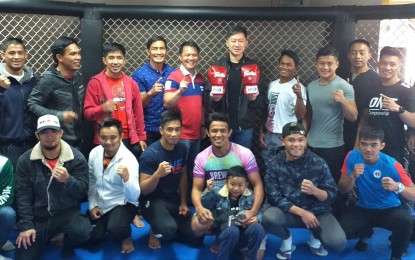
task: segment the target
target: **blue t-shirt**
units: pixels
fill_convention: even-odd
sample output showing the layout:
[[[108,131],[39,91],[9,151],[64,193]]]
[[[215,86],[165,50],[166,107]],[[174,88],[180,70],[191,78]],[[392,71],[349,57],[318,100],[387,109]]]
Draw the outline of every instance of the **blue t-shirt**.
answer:
[[[150,62],[147,62],[146,64],[135,71],[132,75],[132,77],[137,83],[141,92],[146,92],[150,91],[157,80],[162,77],[161,81],[160,83],[164,86],[168,76],[174,71],[174,68],[165,63],[161,72],[156,70],[151,66]],[[153,97],[147,107],[143,107],[144,111],[145,130],[151,132],[158,132],[160,124],[160,115],[165,109],[163,105],[164,90]]]
[[[356,202],[356,206],[369,209],[384,209],[401,206],[401,203],[399,197],[396,193],[383,189],[381,182],[382,178],[386,177],[390,177],[396,182],[400,182],[407,186],[409,186],[412,182],[400,163],[393,158],[381,152],[378,161],[372,165],[367,163],[365,163],[360,150],[351,150],[345,158],[345,162],[342,168],[342,174],[351,175],[353,171],[355,164],[365,164],[364,173],[356,179],[355,184],[357,188],[358,201]]]
[[[146,196],[139,196],[144,200],[159,198],[171,201],[177,202],[181,199],[178,192],[181,169],[186,166],[187,150],[186,145],[180,140],[172,151],[167,150],[163,148],[159,140],[149,145],[139,158],[140,169],[140,173],[144,173],[148,175],[153,175],[158,168],[160,163],[164,161],[168,162],[172,167],[172,172],[166,176],[160,179],[156,189],[151,193]]]

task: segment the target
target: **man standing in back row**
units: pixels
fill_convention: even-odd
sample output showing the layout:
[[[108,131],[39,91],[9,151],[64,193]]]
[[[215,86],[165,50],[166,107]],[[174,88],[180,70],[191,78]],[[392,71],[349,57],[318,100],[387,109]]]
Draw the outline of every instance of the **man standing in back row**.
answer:
[[[77,72],[81,65],[81,51],[76,40],[72,38],[62,36],[55,41],[50,48],[54,63],[49,70],[45,72],[37,83],[28,99],[28,105],[30,110],[37,117],[48,114],[54,115],[58,117],[64,134],[62,138],[70,145],[79,149],[82,143],[82,112],[85,89],[83,85],[83,80],[81,74]]]
[[[226,38],[226,45],[228,49],[228,55],[220,59],[211,68],[217,70],[217,75],[222,75],[225,79],[224,84],[219,85],[223,90],[220,95],[215,90],[218,85],[215,79],[215,74],[211,75],[206,83],[205,96],[205,103],[210,105],[207,111],[211,110],[224,113],[228,115],[230,120],[230,127],[232,130],[230,141],[241,145],[249,149],[251,148],[254,129],[256,122],[256,115],[265,98],[266,87],[262,79],[259,66],[256,62],[245,55],[245,50],[248,45],[247,32],[245,28],[240,26],[235,26],[228,30]]]

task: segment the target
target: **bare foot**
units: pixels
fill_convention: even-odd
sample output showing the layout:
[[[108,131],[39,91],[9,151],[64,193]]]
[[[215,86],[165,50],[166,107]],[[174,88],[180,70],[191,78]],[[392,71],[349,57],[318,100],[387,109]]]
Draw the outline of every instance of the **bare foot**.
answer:
[[[210,250],[213,254],[217,254],[218,252],[219,247],[218,244],[217,245],[216,243],[212,245],[210,249]]]
[[[60,233],[58,234],[51,239],[51,243],[59,246],[62,246],[64,242],[64,233]]]
[[[134,251],[133,241],[132,241],[131,237],[127,238],[122,240],[122,245],[121,252],[122,254],[126,254],[131,252]]]
[[[264,256],[264,251],[266,250],[262,249],[259,249],[257,255],[257,260],[262,260]]]
[[[144,223],[142,220],[142,216],[136,215],[133,220],[133,224],[138,228],[143,228],[145,224]]]
[[[149,248],[154,249],[160,249],[161,247],[161,243],[159,239],[155,237],[153,232],[150,228],[149,241]]]

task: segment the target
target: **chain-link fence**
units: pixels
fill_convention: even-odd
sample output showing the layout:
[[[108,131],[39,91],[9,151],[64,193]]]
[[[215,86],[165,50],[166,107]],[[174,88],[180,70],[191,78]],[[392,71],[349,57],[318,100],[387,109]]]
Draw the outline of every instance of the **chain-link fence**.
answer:
[[[370,61],[370,67],[376,71],[377,67],[376,62],[379,58],[379,54],[381,49],[386,46],[396,47],[400,50],[405,58],[401,72],[401,78],[411,85],[415,84],[415,49],[412,47],[415,46],[415,19],[386,19],[384,20],[376,20],[358,21],[356,28],[356,38],[362,38],[368,40],[371,44],[372,58]]]
[[[104,42],[116,41],[126,46],[128,62],[126,66],[126,73],[130,74],[147,61],[145,42],[153,35],[162,35],[168,40],[169,56],[168,63],[177,69],[181,65],[178,56],[178,50],[181,43],[187,40],[194,40],[201,47],[201,60],[199,64],[199,69],[204,76],[210,65],[227,53],[225,42],[226,30],[231,26],[238,24],[244,26],[248,31],[249,45],[246,54],[259,62],[267,84],[278,77],[277,68],[279,53],[284,49],[291,49],[297,52],[300,58],[300,67],[298,73],[305,84],[317,78],[314,67],[316,51],[330,42],[331,28],[329,22],[293,21],[209,21],[152,20],[104,19]],[[256,137],[254,138],[252,150],[259,160],[261,168],[264,168],[260,157],[260,150]],[[263,117],[260,113],[267,113],[264,109],[257,115],[258,119]]]
[[[169,54],[168,63],[177,69],[180,64],[178,53],[179,46],[183,41],[190,40],[197,42],[201,49],[201,60],[199,64],[199,69],[204,76],[210,65],[226,53],[225,36],[227,28],[234,25],[239,24],[247,28],[250,42],[246,54],[259,62],[267,82],[277,78],[277,61],[280,51],[285,48],[293,49],[299,54],[301,62],[299,73],[304,82],[308,82],[315,79],[314,60],[315,54],[319,48],[329,43],[331,34],[330,23],[325,22],[273,21],[210,21],[150,20],[106,19],[104,23],[104,42],[116,41],[126,46],[128,62],[126,66],[126,73],[130,74],[147,61],[146,49],[145,45],[148,38],[154,35],[163,35],[168,41]]]
[[[41,74],[48,69],[53,62],[49,49],[50,45],[55,41],[55,39],[63,35],[73,37],[79,40],[80,28],[80,18],[61,16],[40,15],[26,14],[8,14],[2,13],[0,16],[0,35],[1,39],[8,37],[21,37],[25,42],[29,55],[28,66],[32,67],[37,73]]]
[[[144,64],[147,60],[145,42],[153,35],[162,35],[168,40],[169,54],[168,63],[174,67],[179,68],[178,50],[180,43],[186,40],[195,40],[201,48],[201,60],[199,66],[200,71],[204,75],[211,64],[226,53],[225,39],[226,29],[231,26],[238,24],[245,26],[248,30],[249,45],[247,51],[248,56],[258,61],[261,66],[263,74],[267,83],[277,78],[277,60],[282,49],[291,49],[297,52],[300,58],[300,67],[298,73],[305,85],[317,77],[315,72],[314,61],[317,50],[331,41],[331,23],[322,21],[263,21],[259,20],[243,21],[189,20],[131,19],[103,19],[104,42],[114,41],[125,45],[127,49],[127,63],[125,71],[129,76],[133,71]],[[26,41],[29,52],[29,65],[40,74],[47,70],[52,62],[49,47],[56,38],[62,35],[66,35],[79,39],[80,33],[80,21],[79,17],[25,14],[1,13],[0,18],[0,36],[4,38],[9,36],[20,37]],[[413,83],[415,79],[414,71],[415,51],[409,47],[415,45],[415,26],[413,20],[403,19],[393,19],[395,20],[358,21],[355,37],[369,40],[372,44],[373,58],[370,62],[371,68],[376,68],[376,62],[380,48],[387,45],[398,47],[406,54],[406,60],[404,74],[407,83]],[[255,140],[253,149],[256,155],[260,153]],[[97,60],[96,65],[100,64],[102,60]]]

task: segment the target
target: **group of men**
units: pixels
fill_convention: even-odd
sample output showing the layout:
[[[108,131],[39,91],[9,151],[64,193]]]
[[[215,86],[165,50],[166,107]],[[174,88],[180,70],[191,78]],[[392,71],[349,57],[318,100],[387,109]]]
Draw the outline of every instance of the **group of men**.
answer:
[[[316,56],[316,67],[319,77],[305,88],[296,75],[300,60],[293,50],[283,50],[278,60],[279,79],[270,83],[267,93],[259,65],[244,54],[249,42],[247,32],[242,26],[229,28],[226,38],[228,54],[209,68],[207,81],[196,69],[200,58],[200,48],[193,40],[183,42],[179,49],[180,68],[175,70],[166,63],[167,41],[161,36],[152,36],[145,45],[149,61],[129,77],[123,73],[127,52],[122,44],[110,43],[103,47],[104,70],[90,79],[85,89],[79,70],[81,63],[81,51],[76,41],[68,37],[59,37],[50,48],[54,64],[39,79],[26,64],[27,52],[22,39],[8,38],[3,42],[0,84],[1,127],[0,136],[0,170],[0,231],[0,246],[5,245],[17,214],[17,226],[20,232],[16,242],[16,259],[38,259],[43,247],[58,233],[64,233],[63,257],[72,256],[74,247],[87,241],[97,241],[107,232],[121,242],[121,254],[134,251],[130,222],[140,223],[136,216],[138,210],[150,225],[149,248],[161,248],[161,241],[177,238],[190,245],[201,245],[205,234],[215,232],[218,258],[230,258],[234,249],[239,249],[249,259],[260,258],[266,243],[265,231],[279,236],[283,240],[276,255],[277,259],[290,259],[295,247],[289,227],[302,227],[310,229],[310,249],[313,254],[323,256],[329,254],[324,247],[340,252],[345,248],[346,238],[361,237],[360,245],[366,243],[375,225],[392,230],[392,259],[400,259],[408,244],[412,222],[398,198],[415,200],[415,188],[402,166],[406,141],[404,125],[415,128],[415,97],[413,91],[398,78],[403,58],[396,48],[386,47],[380,52],[379,74],[369,69],[370,45],[366,40],[356,40],[349,45],[351,75],[349,83],[335,74],[339,63],[337,50],[329,46],[320,49]],[[253,141],[256,117],[267,106],[260,127],[259,142],[263,147],[262,155],[266,166],[265,183],[261,177],[255,156],[250,150]],[[97,146],[90,152],[88,162],[81,153],[83,118],[94,123],[94,142]],[[356,186],[358,200],[353,207],[345,209],[344,197]],[[214,205],[201,198],[212,191],[222,199]],[[235,166],[241,166],[245,172],[230,179],[227,174]],[[200,141],[207,133],[212,145],[202,151]],[[89,201],[88,217],[80,213],[80,202]],[[244,174],[253,191],[242,185]],[[191,201],[196,209],[193,217],[188,206]],[[223,215],[223,203],[229,203],[229,210]],[[235,188],[235,182],[244,188]]]

